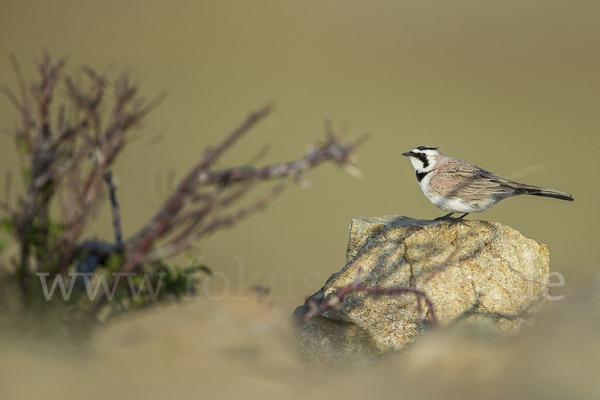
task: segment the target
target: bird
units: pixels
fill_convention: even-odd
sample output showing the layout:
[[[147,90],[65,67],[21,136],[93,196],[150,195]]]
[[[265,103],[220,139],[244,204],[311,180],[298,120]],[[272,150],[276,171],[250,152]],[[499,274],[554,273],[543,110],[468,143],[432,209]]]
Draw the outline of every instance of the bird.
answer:
[[[545,189],[535,186],[515,182],[481,168],[469,162],[459,159],[446,156],[439,151],[438,147],[420,146],[401,154],[409,158],[414,169],[421,189],[430,202],[442,210],[450,213],[434,220],[450,220],[450,225],[460,222],[464,224],[463,218],[472,213],[485,211],[496,205],[500,200],[519,195],[530,195],[548,197],[569,201],[575,200],[570,194],[552,189]],[[464,213],[460,217],[453,218],[454,213]]]

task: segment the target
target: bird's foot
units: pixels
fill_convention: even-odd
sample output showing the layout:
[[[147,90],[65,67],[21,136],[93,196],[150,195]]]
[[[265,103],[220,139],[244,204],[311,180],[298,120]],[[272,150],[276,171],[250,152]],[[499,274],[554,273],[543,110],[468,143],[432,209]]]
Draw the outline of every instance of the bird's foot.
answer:
[[[452,218],[452,215],[455,213],[450,213],[445,215],[434,219],[433,221],[440,221],[449,220],[453,220],[456,218]]]
[[[459,218],[452,218],[449,223],[448,225],[449,227],[454,225],[457,224],[461,224],[467,226],[467,227],[472,228],[472,227],[463,220]]]
[[[455,218],[450,217],[449,220],[450,218],[449,226],[455,225],[455,224],[459,223],[468,226],[469,228],[473,228],[462,219],[467,216],[470,213],[465,213],[459,217]]]

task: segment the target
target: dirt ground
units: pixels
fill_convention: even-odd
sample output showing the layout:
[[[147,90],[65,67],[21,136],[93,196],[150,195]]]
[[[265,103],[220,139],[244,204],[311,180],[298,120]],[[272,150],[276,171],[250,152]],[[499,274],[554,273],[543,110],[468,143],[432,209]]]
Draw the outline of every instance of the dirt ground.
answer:
[[[5,334],[0,341],[0,399],[131,398],[159,399],[170,398],[234,398],[279,399],[312,398],[327,396],[352,399],[369,397],[471,399],[585,399],[600,398],[600,289],[595,286],[578,294],[553,303],[542,311],[534,326],[517,337],[499,338],[488,331],[485,326],[456,327],[433,330],[407,350],[374,362],[360,361],[342,366],[329,366],[303,360],[294,343],[294,332],[288,320],[289,310],[252,297],[227,299],[217,302],[199,299],[155,309],[124,318],[97,330],[89,343],[82,346],[49,344],[42,341]],[[0,322],[6,327],[11,321],[6,315]]]

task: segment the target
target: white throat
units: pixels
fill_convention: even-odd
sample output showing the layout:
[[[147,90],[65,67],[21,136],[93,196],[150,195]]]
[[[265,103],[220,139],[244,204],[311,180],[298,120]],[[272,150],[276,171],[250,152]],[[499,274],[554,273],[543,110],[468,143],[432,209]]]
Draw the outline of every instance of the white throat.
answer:
[[[429,172],[432,170],[436,160],[431,156],[429,156],[428,159],[428,164],[425,168],[423,163],[420,159],[412,157],[411,156],[410,161],[412,165],[416,172],[422,173]]]
[[[410,157],[411,164],[417,173],[426,173],[432,171],[435,167],[438,161],[438,157],[439,153],[435,150],[427,150],[418,152],[419,157]]]

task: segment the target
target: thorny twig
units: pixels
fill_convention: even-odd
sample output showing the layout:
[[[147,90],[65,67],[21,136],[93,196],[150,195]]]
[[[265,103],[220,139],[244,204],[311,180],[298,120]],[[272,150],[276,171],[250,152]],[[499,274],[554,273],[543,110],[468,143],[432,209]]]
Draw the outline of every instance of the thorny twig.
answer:
[[[198,226],[205,213],[203,209],[194,216],[193,220],[185,230],[175,238],[157,249],[149,253],[146,257],[147,262],[164,258],[181,252],[195,242],[215,232],[216,230],[230,227],[251,214],[265,209],[284,189],[285,185],[281,183],[275,186],[249,206],[241,209],[232,214],[214,217],[205,224],[203,228],[197,229]]]
[[[201,162],[189,172],[177,187],[175,191],[151,221],[130,239],[128,241],[133,247],[126,260],[124,271],[129,271],[142,262],[156,241],[167,234],[174,228],[173,221],[185,206],[191,194],[193,194],[199,182],[198,176],[205,171],[231,146],[256,123],[272,112],[273,106],[269,105],[251,115],[236,129],[229,135],[215,148],[207,150]]]
[[[250,116],[215,148],[207,151],[200,163],[189,172],[155,216],[147,225],[126,241],[131,248],[123,269],[127,272],[133,270],[136,265],[153,261],[161,257],[174,254],[187,248],[196,241],[220,229],[231,226],[252,213],[263,209],[283,190],[284,186],[276,186],[250,206],[228,215],[207,218],[229,205],[257,182],[290,177],[296,181],[302,180],[302,173],[327,161],[334,161],[347,172],[353,173],[355,168],[352,164],[351,159],[354,152],[366,139],[365,135],[348,144],[341,143],[338,136],[328,135],[327,141],[307,152],[305,156],[295,161],[270,165],[258,168],[246,166],[210,172],[209,167],[226,151],[253,126],[272,112],[273,106],[269,105]],[[210,192],[200,191],[200,187],[207,186],[216,187],[219,191],[234,186],[244,185],[228,199]],[[187,226],[176,238],[154,251],[150,250],[157,242],[183,226]],[[203,205],[182,217],[183,210],[190,204]]]
[[[307,312],[302,319],[302,323],[306,323],[316,316],[332,308],[338,310],[340,309],[343,298],[348,294],[355,291],[361,291],[369,294],[380,295],[392,295],[412,293],[417,297],[417,309],[420,319],[420,323],[426,324],[426,316],[422,314],[422,309],[420,300],[424,300],[428,308],[430,319],[429,323],[433,326],[437,326],[437,319],[433,303],[427,294],[419,288],[403,287],[393,287],[389,288],[377,287],[368,287],[359,285],[361,274],[361,269],[359,268],[358,272],[353,282],[343,288],[321,305],[317,305],[314,301],[311,296],[307,297],[305,303],[308,308]],[[426,283],[449,266],[458,251],[454,250],[445,260],[424,279],[423,283]]]
[[[306,304],[310,310],[303,317],[302,322],[306,323],[316,316],[332,308],[338,310],[344,297],[351,292],[359,291],[375,295],[385,295],[414,294],[419,299],[423,299],[428,307],[431,325],[437,325],[437,320],[433,304],[428,295],[419,289],[406,287],[393,287],[389,288],[377,287],[369,287],[358,285],[355,281],[343,288],[325,302],[318,307],[309,295],[306,300]],[[419,312],[421,321],[424,325],[427,322],[426,317]]]
[[[112,171],[108,170],[104,175],[104,178],[107,184],[109,191],[109,197],[111,205],[112,214],[113,220],[113,227],[115,235],[115,244],[119,249],[123,245],[121,225],[120,218],[119,205],[116,196],[116,186],[112,178]]]
[[[198,177],[198,183],[204,185],[209,184],[215,184],[225,181],[229,184],[245,180],[254,179],[269,180],[290,177],[294,178],[306,170],[312,168],[318,163],[329,160],[334,160],[350,173],[352,172],[349,157],[356,148],[366,140],[367,136],[363,135],[359,139],[344,145],[334,137],[320,148],[311,150],[300,160],[283,163],[275,164],[259,168],[247,167],[241,167],[229,169],[225,171],[217,171],[200,174]]]

